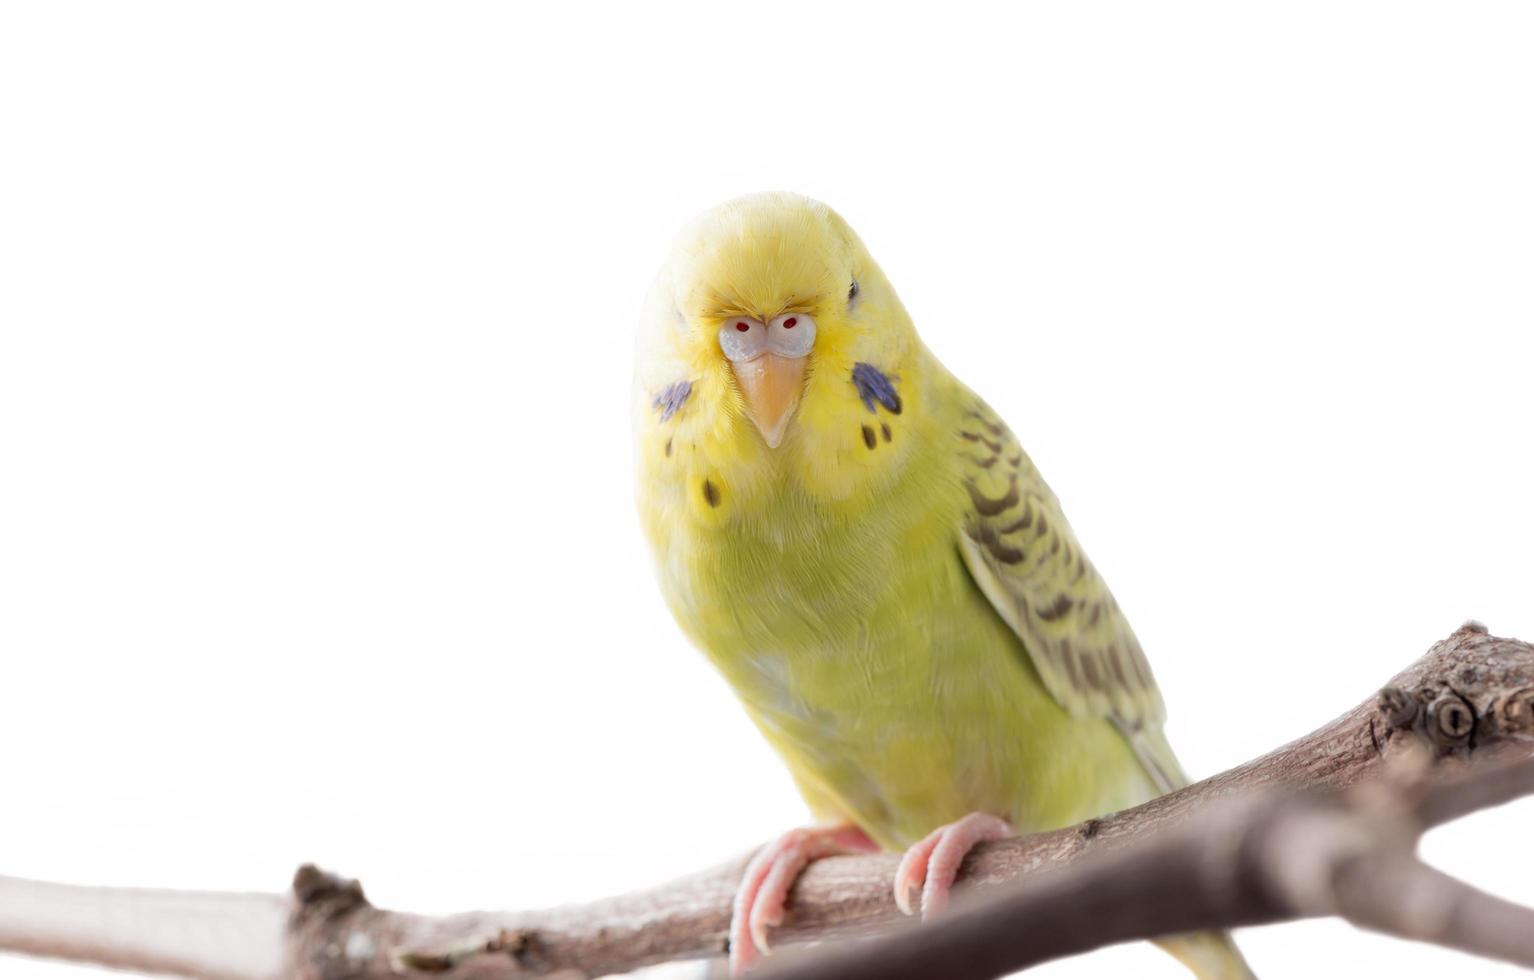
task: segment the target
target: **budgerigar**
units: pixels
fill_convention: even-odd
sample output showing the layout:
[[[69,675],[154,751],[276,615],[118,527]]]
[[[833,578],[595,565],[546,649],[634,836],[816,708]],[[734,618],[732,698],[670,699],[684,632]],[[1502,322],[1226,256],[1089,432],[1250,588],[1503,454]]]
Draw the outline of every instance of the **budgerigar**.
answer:
[[[861,850],[906,850],[894,884],[897,901],[909,912],[918,889],[924,915],[941,909],[964,855],[980,841],[1065,825],[1144,801],[1187,781],[1162,732],[1162,699],[1126,618],[1075,538],[1054,495],[1002,420],[927,351],[893,288],[851,228],[830,208],[795,194],[773,193],[736,200],[708,212],[683,231],[648,300],[641,327],[636,388],[640,511],[666,598],[679,624],[724,675],[767,740],[781,754],[819,825],[791,831],[756,855],[739,886],[731,932],[731,961],[742,970],[759,957],[796,875],[818,856]],[[1162,943],[1203,978],[1251,976],[1230,938],[1211,933]]]

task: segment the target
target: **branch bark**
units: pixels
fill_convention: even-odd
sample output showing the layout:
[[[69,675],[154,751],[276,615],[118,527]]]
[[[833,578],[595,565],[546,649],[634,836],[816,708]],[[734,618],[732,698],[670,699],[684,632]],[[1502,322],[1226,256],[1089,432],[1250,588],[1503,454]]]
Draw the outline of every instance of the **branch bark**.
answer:
[[[1471,759],[1534,756],[1534,647],[1468,624],[1434,647],[1375,696],[1321,729],[1242,766],[1136,808],[1072,827],[983,846],[966,861],[959,888],[981,894],[1025,876],[1028,883],[922,929],[919,946],[958,935],[980,965],[968,976],[995,976],[978,957],[1003,955],[1022,965],[1123,940],[1209,927],[1326,914],[1341,914],[1360,924],[1517,960],[1528,951],[1507,937],[1534,935],[1521,910],[1413,863],[1411,849],[1417,830],[1499,802],[1509,789],[1489,778],[1453,779]],[[522,913],[476,912],[438,918],[375,909],[356,885],[307,867],[300,870],[287,904],[273,896],[187,895],[77,888],[0,879],[0,948],[209,980],[367,980],[416,976],[482,980],[536,976],[598,976],[660,962],[723,955],[735,883],[748,857],[736,861],[648,890],[577,906]],[[890,894],[895,855],[826,858],[807,869],[794,890],[787,919],[773,935],[777,945],[862,935],[903,923]],[[1322,861],[1317,869],[1332,887],[1311,893],[1284,877],[1298,846],[1294,828],[1333,818],[1328,834],[1396,827],[1395,849],[1351,855],[1346,875]],[[1398,784],[1390,793],[1340,793],[1363,781],[1380,781],[1390,760],[1407,753],[1424,746],[1433,761],[1431,787],[1408,800]],[[830,954],[839,972],[782,972],[787,977],[855,976],[852,965],[913,939],[898,935]],[[1166,872],[1206,883],[1183,908],[1163,893],[1134,897]],[[197,923],[246,923],[241,942],[191,942]],[[38,923],[26,913],[37,894],[77,911]],[[1062,936],[1055,949],[1018,950],[1023,936]],[[774,971],[830,969],[807,957],[803,963],[781,962]],[[1223,887],[1236,888],[1246,904],[1231,906]],[[118,922],[116,931],[97,929],[101,917]],[[1099,914],[1104,906],[1120,908],[1117,918]],[[933,975],[878,972],[863,976]]]
[[[954,980],[990,980],[1052,959],[1126,940],[1335,915],[1362,927],[1408,939],[1426,941],[1534,968],[1534,910],[1503,901],[1423,864],[1414,854],[1419,835],[1444,816],[1460,816],[1466,797],[1486,806],[1534,792],[1534,758],[1484,765],[1454,777],[1428,771],[1427,761],[1408,757],[1385,778],[1340,791],[1263,792],[1215,804],[1178,827],[977,896],[938,922],[766,969],[761,980],[917,980],[938,975]]]

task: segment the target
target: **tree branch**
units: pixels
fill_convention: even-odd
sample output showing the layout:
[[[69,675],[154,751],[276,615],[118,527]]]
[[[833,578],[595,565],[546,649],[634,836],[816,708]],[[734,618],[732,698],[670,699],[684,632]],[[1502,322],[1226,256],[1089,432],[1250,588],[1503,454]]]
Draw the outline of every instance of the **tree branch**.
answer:
[[[1528,963],[1529,913],[1415,863],[1410,851],[1421,829],[1531,791],[1528,768],[1455,779],[1470,759],[1534,755],[1534,648],[1467,623],[1367,702],[1313,733],[1251,762],[1147,804],[1073,827],[982,846],[966,862],[959,891],[975,890],[974,904],[922,930],[920,942],[901,934],[773,967],[785,977],[930,976],[932,971],[854,973],[883,950],[951,944],[941,974],[949,977],[962,956],[977,978],[1057,956],[1129,939],[1204,928],[1336,913],[1366,927]],[[375,909],[358,887],[307,867],[298,873],[289,905],[272,896],[228,896],[79,889],[0,879],[0,948],[198,978],[237,980],[435,977],[478,980],[551,975],[594,976],[666,961],[722,955],[733,893],[745,858],[646,891],[560,909],[520,913],[470,913],[436,919]],[[903,923],[890,894],[895,855],[828,858],[811,866],[795,887],[786,923],[772,934],[778,945],[862,934]],[[1340,792],[1361,782],[1381,780],[1386,764],[1415,746],[1428,746],[1434,776]],[[212,923],[248,923],[241,953],[192,954],[188,947],[220,947],[205,934]],[[38,894],[79,911],[40,922],[26,913]],[[1187,901],[1167,901],[1171,880],[1184,882]],[[1025,947],[1026,937],[1053,937],[1054,948]],[[286,908],[286,928],[274,928],[273,908]],[[114,915],[128,927],[96,928]],[[1022,887],[986,889],[1022,877]]]
[[[1426,758],[1407,756],[1385,778],[1343,790],[1266,791],[1214,804],[1180,826],[977,895],[942,921],[772,967],[761,980],[913,980],[940,975],[951,980],[989,980],[1048,960],[1118,942],[1214,928],[1226,928],[1335,915],[1362,927],[1534,967],[1534,911],[1485,894],[1420,862],[1413,851],[1422,832],[1444,817],[1461,816],[1463,798],[1489,805],[1534,792],[1534,758],[1488,763],[1461,774],[1430,773]]]

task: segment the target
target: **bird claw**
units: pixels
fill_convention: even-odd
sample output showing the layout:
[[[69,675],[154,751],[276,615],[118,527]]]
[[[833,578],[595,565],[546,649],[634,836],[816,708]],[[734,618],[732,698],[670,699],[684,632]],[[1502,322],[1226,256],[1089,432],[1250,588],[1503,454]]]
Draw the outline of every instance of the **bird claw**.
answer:
[[[907,850],[897,870],[894,883],[894,902],[907,915],[916,914],[915,896],[919,892],[921,899],[920,909],[924,920],[940,913],[946,906],[960,865],[969,852],[980,843],[1004,839],[1013,836],[1012,828],[1006,821],[992,815],[977,812],[940,827]]]
[[[878,846],[860,830],[848,825],[792,829],[761,849],[749,863],[736,891],[729,936],[731,975],[738,976],[770,952],[768,930],[782,924],[788,894],[799,875],[814,860],[832,855],[876,851]]]

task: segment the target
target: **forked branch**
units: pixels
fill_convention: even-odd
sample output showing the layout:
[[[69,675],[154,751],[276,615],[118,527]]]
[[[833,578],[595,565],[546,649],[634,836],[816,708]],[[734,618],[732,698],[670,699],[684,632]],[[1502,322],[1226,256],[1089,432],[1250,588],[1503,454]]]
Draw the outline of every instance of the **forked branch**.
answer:
[[[1482,808],[1534,792],[1534,759],[1486,763],[1454,776],[1433,772],[1425,754],[1404,757],[1385,778],[1342,790],[1266,791],[1214,804],[1181,826],[972,897],[967,906],[928,926],[840,947],[765,971],[762,980],[914,980],[936,976],[959,980],[989,980],[1053,959],[1123,940],[1336,915],[1364,928],[1534,967],[1534,911],[1486,894],[1419,861],[1414,850],[1422,832],[1442,820],[1463,815],[1467,799]]]
[[[833,857],[813,864],[795,887],[787,920],[772,934],[777,946],[898,929],[895,935],[781,959],[766,975],[784,978],[943,976],[990,977],[1043,960],[1129,939],[1197,929],[1338,914],[1359,925],[1534,965],[1532,914],[1418,864],[1412,850],[1422,829],[1534,790],[1534,767],[1515,763],[1534,756],[1534,648],[1468,623],[1366,702],[1334,722],[1259,759],[1147,804],[1072,827],[983,846],[967,860],[959,886],[971,900],[917,935],[894,908],[891,885],[896,856]],[[667,961],[723,955],[733,893],[742,859],[645,891],[556,910],[427,917],[376,909],[355,885],[307,867],[299,871],[292,896],[193,895],[80,888],[0,879],[0,948],[216,980],[374,980],[425,977],[483,980],[537,976],[597,976]],[[912,957],[945,953],[938,974]],[[1402,769],[1401,757],[1426,759]]]

